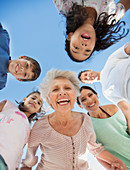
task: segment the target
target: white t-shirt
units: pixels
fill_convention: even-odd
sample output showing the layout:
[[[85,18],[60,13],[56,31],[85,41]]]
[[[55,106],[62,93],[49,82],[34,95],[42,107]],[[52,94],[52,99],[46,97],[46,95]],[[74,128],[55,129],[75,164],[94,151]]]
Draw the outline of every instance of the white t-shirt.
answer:
[[[101,72],[100,79],[102,86],[102,90],[105,97],[109,100],[117,104],[119,102],[126,99],[130,101],[130,55],[127,55],[124,50],[126,47],[126,46],[130,45],[130,43],[125,44],[122,48],[120,48],[111,55],[109,57],[102,71]]]
[[[71,7],[72,7],[73,3],[75,3],[75,1],[78,5],[82,5],[87,7],[91,7],[95,9],[97,13],[97,18],[102,12],[106,12],[108,15],[112,14],[116,14],[114,18],[112,19],[116,19],[116,22],[121,19],[124,15],[125,13],[125,9],[123,4],[119,3],[116,4],[114,0],[53,0],[54,3],[56,7],[59,12],[60,13],[66,16],[66,15]],[[82,2],[82,1],[84,1],[83,5]]]
[[[29,136],[30,130],[30,126],[28,120],[26,116],[23,112],[19,111],[18,106],[13,103],[7,100],[7,101],[2,111],[1,113],[0,111],[0,154],[4,159],[6,163],[8,166],[9,170],[15,170],[18,165],[21,158],[24,145],[26,144]]]

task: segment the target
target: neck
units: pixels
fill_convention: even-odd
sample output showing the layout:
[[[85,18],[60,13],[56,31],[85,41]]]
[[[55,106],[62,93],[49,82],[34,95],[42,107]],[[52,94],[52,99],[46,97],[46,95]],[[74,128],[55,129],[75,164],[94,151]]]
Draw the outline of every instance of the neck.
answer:
[[[31,114],[28,112],[24,112],[24,113],[27,117],[28,118]]]
[[[102,112],[100,108],[96,109],[98,110],[93,111],[89,111],[89,115],[92,117],[96,118],[100,118],[102,113]]]
[[[9,66],[11,62],[11,60],[9,60],[7,70],[7,72],[11,72],[9,70]]]
[[[84,23],[85,24],[89,24],[93,26],[97,17],[97,13],[95,9],[90,7],[86,7],[86,9],[88,16]]]
[[[63,112],[65,113],[54,112],[51,117],[51,122],[58,125],[63,127],[64,128],[68,127],[68,124],[69,126],[72,119],[72,112]]]

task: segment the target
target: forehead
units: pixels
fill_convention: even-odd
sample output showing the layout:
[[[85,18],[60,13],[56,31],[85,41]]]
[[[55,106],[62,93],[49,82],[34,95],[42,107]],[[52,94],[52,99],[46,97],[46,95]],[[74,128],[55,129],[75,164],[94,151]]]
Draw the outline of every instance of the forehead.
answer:
[[[67,80],[69,79],[62,77],[61,77],[54,79],[51,83],[51,87],[63,85],[72,85],[73,87],[73,85],[70,80]]]
[[[41,100],[42,100],[42,99],[39,93],[34,93],[28,96],[29,97],[35,97]]]
[[[86,95],[90,93],[94,93],[89,89],[83,89],[80,93],[81,95],[79,96],[83,96]]]

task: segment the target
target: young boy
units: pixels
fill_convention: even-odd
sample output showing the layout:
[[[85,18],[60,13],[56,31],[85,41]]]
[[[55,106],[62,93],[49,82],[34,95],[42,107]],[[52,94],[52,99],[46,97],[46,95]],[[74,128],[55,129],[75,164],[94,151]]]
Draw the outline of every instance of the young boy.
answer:
[[[19,59],[13,60],[11,60],[9,49],[9,41],[10,41],[8,32],[5,30],[3,28],[0,22],[0,90],[4,88],[7,81],[7,74],[8,72],[12,74],[17,80],[22,81],[31,81],[35,80],[39,77],[41,70],[39,63],[35,60],[29,57],[25,56],[20,56]]]

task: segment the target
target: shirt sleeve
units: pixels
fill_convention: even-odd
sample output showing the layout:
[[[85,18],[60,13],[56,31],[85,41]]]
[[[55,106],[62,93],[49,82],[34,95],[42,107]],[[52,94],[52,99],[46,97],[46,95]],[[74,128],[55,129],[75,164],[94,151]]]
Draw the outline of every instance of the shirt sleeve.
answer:
[[[123,4],[121,3],[117,3],[116,6],[116,13],[115,18],[117,23],[121,18],[123,18],[125,14],[125,8]]]
[[[61,0],[53,0],[53,2],[55,5],[59,13],[65,16],[67,15],[67,13],[72,6],[73,4],[72,5],[72,0],[65,0],[67,1]],[[75,0],[75,1],[76,1],[77,0]]]
[[[130,55],[126,54],[125,49],[126,47],[130,45],[130,42],[127,43],[113,53],[112,53],[108,59],[113,58],[117,59],[128,58],[130,57]]]
[[[40,134],[38,133],[37,126],[37,122],[36,122],[33,127],[30,134],[28,144],[28,148],[26,158],[27,159],[23,160],[23,164],[26,166],[31,168],[32,167],[37,163],[38,159],[37,155],[36,157],[35,155],[38,148],[40,144]]]
[[[97,157],[101,152],[105,150],[105,147],[100,143],[96,143],[96,135],[93,128],[92,122],[89,116],[86,117],[88,117],[88,121],[86,126],[88,127],[89,133],[90,134],[88,144],[88,149],[90,152],[91,153],[95,156]]]

